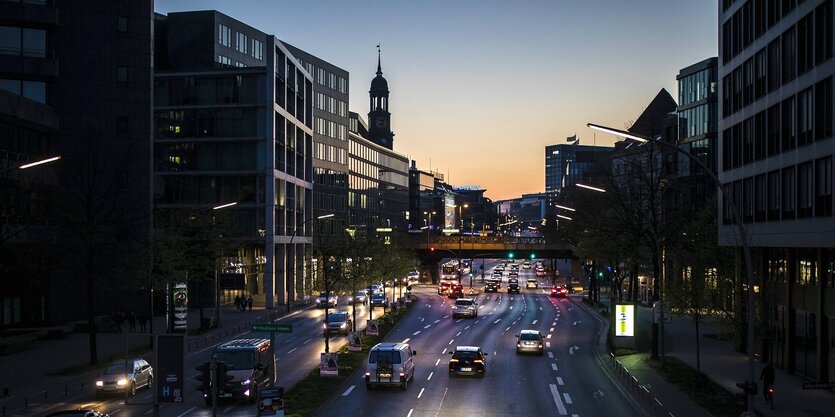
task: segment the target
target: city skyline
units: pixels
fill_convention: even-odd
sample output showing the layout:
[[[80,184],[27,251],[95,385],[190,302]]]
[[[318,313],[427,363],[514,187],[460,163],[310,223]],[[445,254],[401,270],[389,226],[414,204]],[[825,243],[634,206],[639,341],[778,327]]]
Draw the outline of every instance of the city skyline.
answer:
[[[679,69],[717,54],[716,9],[714,2],[668,2],[649,0],[626,3],[565,4],[532,1],[509,4],[494,2],[421,3],[421,7],[375,1],[349,3],[323,2],[302,5],[253,1],[243,5],[216,1],[177,0],[156,3],[157,13],[200,10],[217,10],[326,59],[350,73],[350,109],[367,118],[369,85],[377,66],[377,43],[382,45],[382,69],[391,89],[392,130],[396,133],[395,150],[416,161],[420,169],[441,171],[454,186],[479,185],[494,201],[544,191],[544,146],[565,143],[566,137],[577,134],[583,144],[612,145],[617,138],[606,135],[595,136],[585,125],[589,121],[623,128],[638,115],[662,87],[677,97],[676,76]]]

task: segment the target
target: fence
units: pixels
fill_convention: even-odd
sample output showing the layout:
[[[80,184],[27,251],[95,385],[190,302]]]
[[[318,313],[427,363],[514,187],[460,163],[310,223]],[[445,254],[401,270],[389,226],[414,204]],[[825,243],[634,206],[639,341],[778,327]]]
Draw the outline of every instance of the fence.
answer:
[[[636,377],[617,359],[613,353],[610,353],[610,363],[614,375],[618,378],[621,385],[627,388],[634,397],[650,408],[652,413],[663,416],[676,417],[667,407],[665,407],[662,403],[650,390],[646,385],[640,383]]]

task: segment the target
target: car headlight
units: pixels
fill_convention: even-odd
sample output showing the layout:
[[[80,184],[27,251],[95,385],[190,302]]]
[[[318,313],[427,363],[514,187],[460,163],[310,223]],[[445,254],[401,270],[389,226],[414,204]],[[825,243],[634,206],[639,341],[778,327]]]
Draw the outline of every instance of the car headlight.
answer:
[[[322,303],[321,302],[321,300],[317,299],[316,302],[318,304]]]
[[[349,302],[353,301],[353,297],[349,297],[347,298],[348,302]]]
[[[327,327],[327,323],[323,323],[322,327],[323,329],[327,329],[328,325]]]
[[[98,387],[102,387],[103,385],[103,381],[99,380],[96,381],[96,386]]]
[[[249,379],[245,380],[243,380],[241,381],[241,385],[244,386],[249,385],[251,382],[251,380]]]
[[[347,327],[347,323],[342,323],[340,326],[340,328],[344,328],[343,329]]]
[[[127,384],[127,380],[126,378],[122,378],[117,381],[117,385],[122,386],[123,386]]]

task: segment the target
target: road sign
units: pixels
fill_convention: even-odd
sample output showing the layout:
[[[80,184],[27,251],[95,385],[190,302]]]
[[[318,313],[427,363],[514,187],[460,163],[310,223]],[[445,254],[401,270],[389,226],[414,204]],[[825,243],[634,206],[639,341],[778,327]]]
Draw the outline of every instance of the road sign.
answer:
[[[287,324],[265,323],[256,323],[251,325],[251,331],[256,332],[264,332],[287,333],[293,333],[293,326]]]

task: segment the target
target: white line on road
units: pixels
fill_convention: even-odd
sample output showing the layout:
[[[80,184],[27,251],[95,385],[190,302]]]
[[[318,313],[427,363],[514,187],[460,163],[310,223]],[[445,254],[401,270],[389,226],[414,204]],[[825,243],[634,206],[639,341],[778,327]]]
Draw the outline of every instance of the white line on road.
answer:
[[[415,336],[421,333],[421,331],[419,330],[415,332],[414,331],[413,336]]]
[[[444,348],[442,352],[442,356],[444,354],[446,354],[447,350],[447,348]]]
[[[557,409],[560,415],[567,415],[567,411],[561,397],[560,398],[559,392],[555,384],[549,384],[550,391],[557,407]]]
[[[573,402],[569,394],[567,393],[563,393],[563,396],[565,400],[565,403],[570,405],[574,403]]]
[[[552,335],[552,334],[549,333],[546,337],[547,339],[551,339]]]
[[[431,380],[431,376],[432,377],[434,372],[430,372],[429,376],[428,376],[427,380]]]
[[[541,310],[543,310],[543,308],[541,307],[538,308]]]
[[[293,352],[294,351],[298,349],[298,347],[296,347],[287,352],[288,354]]]
[[[494,321],[494,324],[496,324],[500,322],[501,320],[502,319],[498,319]]]
[[[435,415],[435,417],[438,417],[442,408],[442,405],[444,401],[448,391],[448,387],[446,387],[444,393],[440,402],[438,410]]]
[[[551,363],[552,370],[557,371],[558,371],[558,368],[556,363]]]
[[[564,385],[564,382],[562,378],[561,377],[557,377],[556,380],[559,385],[562,386]]]
[[[437,320],[435,320],[434,323],[438,323],[442,320],[439,319]]]
[[[507,327],[505,331],[508,331],[510,328],[511,327]]]
[[[407,338],[405,339],[400,343],[408,343],[408,342],[410,339],[411,338]]]
[[[417,397],[418,399],[421,398],[421,397],[425,390],[425,388],[421,388],[421,389]]]
[[[471,326],[467,326],[466,328],[465,326],[465,330],[469,329]]]
[[[182,417],[186,415],[196,408],[196,405],[195,407],[191,407],[191,408],[187,410],[183,413],[176,417]]]
[[[510,309],[513,309],[513,306],[510,306]]]
[[[424,326],[424,329],[427,329],[432,326],[430,325],[432,324]]]
[[[455,321],[457,322],[456,323],[460,322],[464,319],[459,319]]]
[[[354,385],[353,385],[347,389],[342,395],[343,397],[347,396],[354,390],[356,386]]]
[[[312,339],[313,338],[309,339],[302,343],[305,344],[307,343],[310,342]]]
[[[461,335],[462,332],[459,331],[456,335],[456,337]]]
[[[553,352],[549,351],[548,353],[548,357],[551,358],[553,358]]]
[[[550,342],[546,342],[546,347],[550,348],[551,346]]]
[[[537,320],[533,320],[531,324],[534,325],[539,321]]]
[[[410,409],[409,414],[408,412],[407,417],[411,417],[412,413],[413,413],[414,409]]]
[[[450,340],[451,341],[447,344],[451,345],[453,343],[454,339]]]
[[[554,327],[552,327],[548,330],[551,332],[555,331],[554,330]]]
[[[450,316],[451,315],[447,315],[443,316],[443,318],[449,318]]]
[[[435,366],[438,366],[440,361],[440,360],[439,358],[436,362]]]

